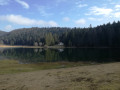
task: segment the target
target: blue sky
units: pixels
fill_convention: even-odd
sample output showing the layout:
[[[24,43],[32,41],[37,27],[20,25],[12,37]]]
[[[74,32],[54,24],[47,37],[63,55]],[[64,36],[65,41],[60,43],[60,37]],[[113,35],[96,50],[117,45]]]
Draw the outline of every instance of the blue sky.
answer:
[[[14,29],[20,28],[39,27],[89,27],[90,24],[92,24],[92,26],[95,26],[110,22],[117,21],[120,19],[120,0],[0,0],[0,30],[6,31],[10,31]]]

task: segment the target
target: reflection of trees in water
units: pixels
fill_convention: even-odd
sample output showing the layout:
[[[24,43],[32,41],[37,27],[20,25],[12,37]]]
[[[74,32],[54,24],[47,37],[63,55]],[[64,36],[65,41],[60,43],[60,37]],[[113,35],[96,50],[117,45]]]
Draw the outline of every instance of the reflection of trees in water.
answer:
[[[6,49],[2,52],[0,53],[1,55],[9,58],[10,59],[14,59],[19,60],[22,64],[22,62],[26,63],[27,62],[53,62],[54,60],[54,62],[58,60],[63,60],[59,58],[59,52],[55,52],[58,50],[53,50],[49,49],[45,50],[41,48],[38,49],[34,48],[36,49],[31,48],[33,49],[29,49],[25,48],[27,49],[21,48],[15,48],[13,49]]]
[[[34,51],[35,53],[39,53],[43,51],[43,49],[41,48],[35,48]]]
[[[0,48],[0,53],[1,53],[5,50],[3,48]]]
[[[58,50],[60,49],[48,49],[38,48],[40,49],[34,48],[36,49],[30,48],[12,48],[8,49],[0,50],[0,54],[3,58],[3,56],[9,58],[9,59],[18,60],[22,63],[30,63],[34,62],[32,63],[39,62],[48,62],[65,61],[72,61],[70,62],[79,61],[85,61],[89,62],[87,61],[100,62],[105,62],[116,61],[114,60],[119,61],[120,57],[120,49],[94,49],[78,48],[70,49],[72,48],[66,49],[61,50],[63,49]]]
[[[2,55],[2,54],[4,50],[3,48],[0,48],[0,60],[6,60],[7,58]]]
[[[59,53],[54,51],[55,50],[47,49],[46,52],[45,56],[45,60],[52,62],[52,61],[56,61],[58,56],[59,56]]]
[[[70,49],[68,48],[67,50],[66,48],[62,54],[64,57],[65,58],[69,60],[70,61],[85,61],[89,62],[87,61],[96,62],[105,62],[116,61],[120,61],[120,49],[112,49],[108,48],[110,49],[106,48],[107,49],[103,48],[76,48]]]

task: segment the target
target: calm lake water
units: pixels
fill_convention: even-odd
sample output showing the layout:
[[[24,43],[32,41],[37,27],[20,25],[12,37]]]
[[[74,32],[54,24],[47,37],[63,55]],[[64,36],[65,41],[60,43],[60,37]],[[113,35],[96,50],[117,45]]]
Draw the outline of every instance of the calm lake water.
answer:
[[[84,61],[85,62],[98,62],[102,63],[107,62],[116,62],[120,61],[120,48],[110,49],[112,48],[74,48],[58,49],[49,49],[33,48],[4,48],[6,49],[0,48],[0,60],[17,60],[21,63],[30,63],[47,62],[59,62],[63,61],[74,62]]]

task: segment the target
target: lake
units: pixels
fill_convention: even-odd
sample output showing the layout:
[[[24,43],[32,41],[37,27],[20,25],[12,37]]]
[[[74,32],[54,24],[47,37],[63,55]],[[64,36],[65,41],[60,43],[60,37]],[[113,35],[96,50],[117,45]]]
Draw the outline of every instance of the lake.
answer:
[[[73,48],[57,49],[52,49],[36,48],[0,48],[0,60],[17,60],[21,63],[30,63],[47,62],[81,62],[79,61],[86,62],[96,62],[101,63],[112,62],[116,62],[120,61],[120,48],[113,48],[115,49],[111,48]]]

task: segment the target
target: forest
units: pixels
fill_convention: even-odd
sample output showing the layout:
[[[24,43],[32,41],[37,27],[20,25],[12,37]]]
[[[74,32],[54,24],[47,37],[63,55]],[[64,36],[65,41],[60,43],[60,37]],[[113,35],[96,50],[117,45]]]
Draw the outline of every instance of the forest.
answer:
[[[36,27],[28,28],[17,29],[10,32],[4,32],[0,31],[0,45],[16,45],[33,46],[52,46],[59,45],[60,41],[61,42],[63,43],[65,47],[120,47],[120,21],[117,22],[109,23],[101,25],[94,27],[93,28],[91,24],[88,28],[76,28],[58,27],[48,27],[40,28]]]

